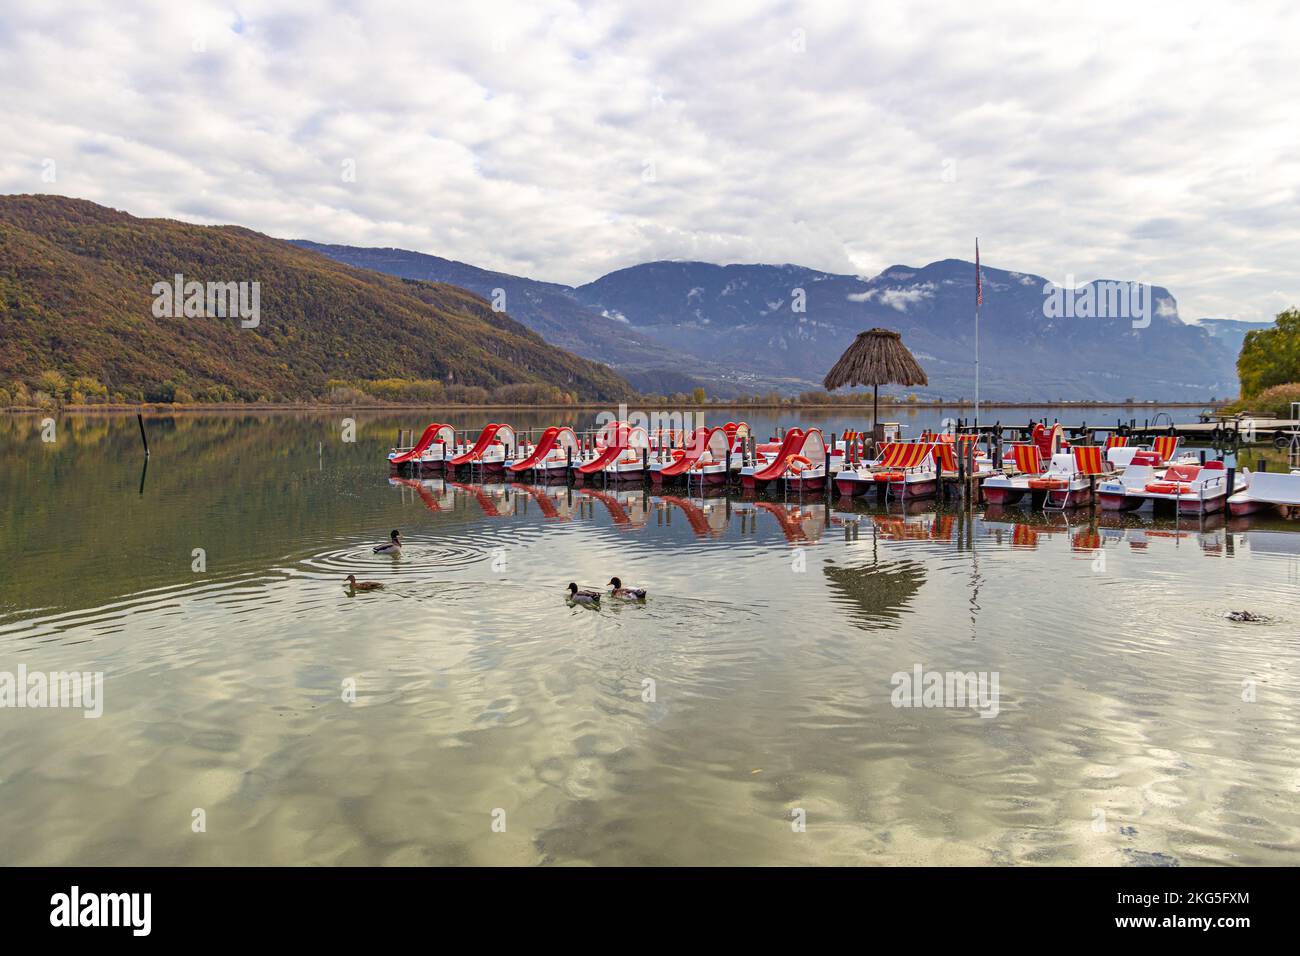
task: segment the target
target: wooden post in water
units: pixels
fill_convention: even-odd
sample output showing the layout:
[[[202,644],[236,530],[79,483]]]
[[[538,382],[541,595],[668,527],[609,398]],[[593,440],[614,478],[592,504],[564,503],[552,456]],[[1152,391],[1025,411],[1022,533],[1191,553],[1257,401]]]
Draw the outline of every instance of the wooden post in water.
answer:
[[[1236,471],[1235,466],[1227,468],[1227,480],[1226,497],[1230,499],[1234,492],[1235,482],[1235,473]]]
[[[971,500],[971,506],[978,504],[978,497],[980,493],[980,486],[975,477],[975,442],[970,442],[962,457],[968,457],[968,462],[967,473],[971,491],[969,496]]]
[[[142,440],[144,447],[146,458],[150,457],[150,451],[142,415],[143,414],[137,413],[137,419]]]
[[[830,497],[832,484],[831,471],[832,458],[836,442],[836,438],[835,433],[831,433],[831,439],[830,444],[825,447],[825,462],[824,467],[826,496]]]
[[[958,472],[958,477],[959,493],[964,506],[967,495],[966,492],[966,462],[965,455],[960,453],[960,448],[957,456]]]
[[[573,450],[571,446],[566,446],[566,484],[571,487],[574,479],[573,472]]]
[[[1267,471],[1267,461],[1261,457],[1257,459],[1257,471],[1262,473]]]

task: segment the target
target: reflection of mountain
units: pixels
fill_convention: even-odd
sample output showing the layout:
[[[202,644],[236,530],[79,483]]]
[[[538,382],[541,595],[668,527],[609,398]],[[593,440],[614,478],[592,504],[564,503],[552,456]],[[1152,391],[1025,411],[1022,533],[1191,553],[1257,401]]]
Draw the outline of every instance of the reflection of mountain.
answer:
[[[832,600],[843,608],[850,620],[857,625],[868,628],[891,627],[898,621],[925,580],[924,566],[918,561],[901,560],[854,567],[827,565],[823,568],[832,592]]]

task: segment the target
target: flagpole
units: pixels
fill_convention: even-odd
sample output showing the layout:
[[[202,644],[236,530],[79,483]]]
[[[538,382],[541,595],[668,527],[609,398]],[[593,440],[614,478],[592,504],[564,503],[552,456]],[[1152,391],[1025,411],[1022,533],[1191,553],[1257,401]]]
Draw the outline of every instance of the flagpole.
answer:
[[[976,237],[976,286],[977,290],[975,310],[975,344],[974,348],[975,366],[975,426],[979,427],[980,405],[979,395],[980,379],[979,342],[979,325],[980,307],[982,299],[982,283],[980,273],[978,239]]]

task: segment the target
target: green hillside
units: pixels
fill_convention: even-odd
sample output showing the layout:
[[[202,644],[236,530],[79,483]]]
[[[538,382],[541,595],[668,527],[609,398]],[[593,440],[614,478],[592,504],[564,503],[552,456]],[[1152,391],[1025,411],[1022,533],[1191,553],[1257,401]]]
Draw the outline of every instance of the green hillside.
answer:
[[[430,398],[453,398],[514,384],[544,385],[582,400],[613,400],[633,392],[628,383],[608,368],[558,349],[472,293],[444,284],[404,280],[346,266],[283,241],[235,226],[198,226],[170,220],[141,219],[90,202],[57,196],[0,196],[0,386],[10,393],[56,388],[61,375],[67,391],[136,400],[187,399],[253,401],[320,401],[337,385],[391,379],[424,380]],[[179,275],[202,283],[258,282],[260,294],[258,327],[242,329],[239,317],[156,317],[154,285]]]

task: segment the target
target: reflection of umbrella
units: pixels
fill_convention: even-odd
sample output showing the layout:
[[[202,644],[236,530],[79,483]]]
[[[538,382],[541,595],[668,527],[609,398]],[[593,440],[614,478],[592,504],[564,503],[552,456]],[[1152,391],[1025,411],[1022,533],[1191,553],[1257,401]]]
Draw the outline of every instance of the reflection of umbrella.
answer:
[[[925,580],[925,571],[922,563],[908,560],[902,560],[855,567],[844,567],[827,564],[823,569],[832,590],[832,599],[843,607],[851,620],[860,626],[868,628],[890,627],[897,621]]]
[[[829,392],[842,387],[873,386],[873,429],[878,419],[878,390],[880,385],[895,384],[907,386],[928,384],[928,378],[911,353],[902,343],[898,332],[881,328],[874,328],[859,334],[826,376],[822,384]]]

